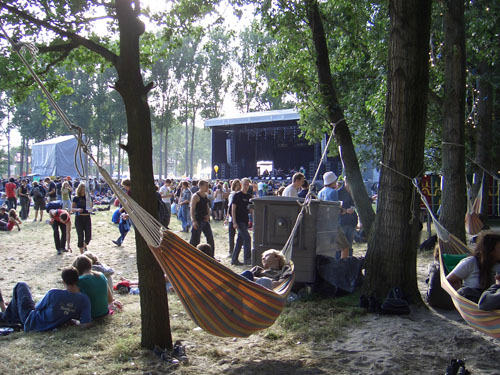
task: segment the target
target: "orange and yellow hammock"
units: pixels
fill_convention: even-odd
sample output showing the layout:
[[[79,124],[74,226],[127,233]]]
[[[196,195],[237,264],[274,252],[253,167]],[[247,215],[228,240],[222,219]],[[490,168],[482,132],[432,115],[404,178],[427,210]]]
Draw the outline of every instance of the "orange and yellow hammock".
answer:
[[[206,255],[170,231],[164,231],[162,240],[159,246],[150,248],[162,268],[167,275],[185,309],[196,324],[210,334],[226,337],[246,337],[257,331],[270,327],[279,316],[283,308],[294,281],[294,274],[272,291],[237,274],[214,259]]]

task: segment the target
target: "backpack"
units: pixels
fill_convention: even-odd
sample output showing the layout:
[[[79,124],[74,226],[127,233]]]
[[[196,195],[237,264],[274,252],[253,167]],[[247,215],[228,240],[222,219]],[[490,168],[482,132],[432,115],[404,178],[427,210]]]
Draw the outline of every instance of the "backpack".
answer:
[[[45,197],[45,191],[38,186],[35,186],[32,191],[32,195],[34,199],[43,198]]]
[[[403,315],[410,314],[410,310],[408,302],[403,298],[402,293],[399,287],[395,287],[389,292],[387,297],[380,307],[380,313],[388,315]]]
[[[63,207],[62,202],[58,200],[54,201],[51,201],[46,204],[46,209],[47,213],[52,209],[62,209]]]

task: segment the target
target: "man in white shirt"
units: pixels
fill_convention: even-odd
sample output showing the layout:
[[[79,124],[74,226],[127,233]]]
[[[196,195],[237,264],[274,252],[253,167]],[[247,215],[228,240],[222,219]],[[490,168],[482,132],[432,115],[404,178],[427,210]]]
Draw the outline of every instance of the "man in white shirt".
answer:
[[[166,179],[163,185],[160,187],[159,192],[161,196],[163,202],[167,204],[170,208],[171,200],[171,196],[172,196],[170,187],[171,185],[171,181],[170,179]]]
[[[305,177],[302,173],[298,172],[293,175],[291,184],[287,186],[283,192],[282,196],[287,197],[291,197],[296,198],[298,197],[298,193],[304,181]]]

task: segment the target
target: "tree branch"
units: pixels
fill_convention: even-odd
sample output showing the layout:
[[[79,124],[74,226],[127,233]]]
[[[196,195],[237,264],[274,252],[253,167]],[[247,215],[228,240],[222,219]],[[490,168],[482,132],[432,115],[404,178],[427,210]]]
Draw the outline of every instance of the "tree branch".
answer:
[[[46,21],[37,19],[29,14],[7,4],[3,2],[0,2],[0,8],[4,9],[11,13],[16,15],[24,20],[52,31],[60,36],[65,37],[94,52],[101,56],[108,61],[110,61],[113,65],[117,64],[118,56],[106,48],[88,39],[81,37],[81,36],[69,31],[60,29],[60,28],[52,25]]]

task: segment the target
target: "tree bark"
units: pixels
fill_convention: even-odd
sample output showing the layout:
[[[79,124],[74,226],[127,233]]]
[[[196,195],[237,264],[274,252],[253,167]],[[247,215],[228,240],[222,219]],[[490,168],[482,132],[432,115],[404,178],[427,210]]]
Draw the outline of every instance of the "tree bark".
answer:
[[[162,150],[163,146],[163,130],[160,126],[159,133],[160,137],[159,142],[159,154],[158,152],[159,162],[158,169],[159,181],[160,187],[161,185],[162,176],[163,168],[163,154]]]
[[[349,128],[344,118],[343,111],[338,101],[336,91],[331,72],[326,37],[317,0],[306,0],[308,21],[312,34],[313,41],[315,48],[318,79],[320,93],[323,104],[328,111],[328,116],[331,124],[335,124],[334,129],[335,138],[340,150],[340,155],[342,160],[346,175],[350,183],[352,195],[362,223],[367,233],[370,233],[375,216],[372,207],[372,203],[364,184]]]
[[[25,150],[26,140],[23,136],[22,139],[21,147],[20,164],[20,169],[19,176],[23,176],[24,162],[24,156]]]
[[[460,0],[450,0],[443,3],[445,7],[444,22],[444,51],[445,75],[443,112],[442,147],[442,193],[440,221],[443,226],[465,243],[465,233],[464,218],[466,210],[465,173],[465,84],[466,66],[464,8],[464,2]]]
[[[119,128],[118,146],[118,161],[117,159],[118,165],[117,164],[118,174],[118,179],[122,178],[121,177],[121,172],[122,168],[121,161],[121,148],[120,146],[122,134],[122,130],[120,129]]]
[[[145,87],[142,79],[139,58],[139,39],[144,31],[144,25],[139,19],[129,0],[116,0],[116,9],[120,32],[120,54],[116,66],[118,74],[118,80],[115,87],[124,100],[128,127],[128,142],[126,148],[129,158],[132,189],[132,197],[146,210],[157,217],[157,208],[154,193],[154,187],[152,161],[152,144],[150,111],[147,99],[149,88]],[[141,340],[141,346],[152,348],[156,345],[165,348],[172,348],[172,341],[170,328],[167,296],[163,272],[144,240],[136,230],[137,263],[139,275],[142,331]]]
[[[431,5],[431,0],[392,0],[388,3],[391,22],[388,61],[388,90],[387,94],[382,156],[384,166],[381,170],[377,212],[372,235],[369,240],[366,261],[366,276],[363,288],[365,294],[383,298],[392,287],[399,286],[410,301],[420,303],[421,299],[417,284],[416,271],[416,255],[418,240],[419,197],[414,193],[411,181],[406,177],[415,177],[422,174],[429,74],[428,70]]]
[[[165,127],[165,131],[164,148],[164,157],[165,161],[164,164],[164,173],[166,179],[168,175],[168,139],[169,127],[169,123],[167,123]]]
[[[476,141],[476,152],[475,159],[477,163],[487,170],[491,170],[491,166],[492,161],[490,157],[492,153],[493,125],[493,88],[487,76],[490,71],[490,67],[484,62],[479,65],[480,77],[478,81],[478,96],[477,117],[478,121],[476,129],[477,134]],[[481,211],[484,215],[484,218],[487,223],[488,215],[488,200],[489,182],[490,178],[487,174],[484,181],[482,194],[483,197]],[[476,166],[476,187],[474,191],[478,192],[483,174],[482,169]]]
[[[196,112],[196,108],[193,109],[192,128],[191,138],[190,157],[190,175],[188,175],[192,178],[194,174],[194,159],[193,161],[194,156],[194,152],[195,132],[195,122]]]

